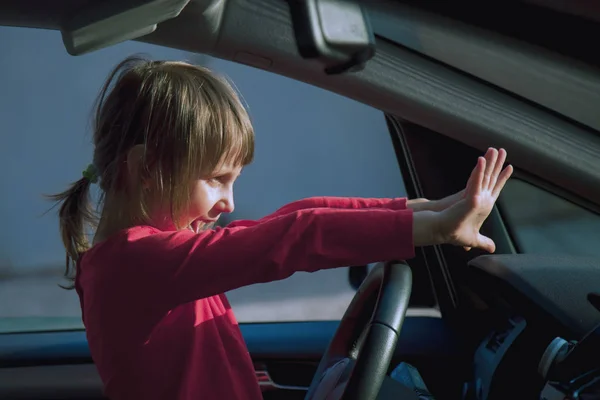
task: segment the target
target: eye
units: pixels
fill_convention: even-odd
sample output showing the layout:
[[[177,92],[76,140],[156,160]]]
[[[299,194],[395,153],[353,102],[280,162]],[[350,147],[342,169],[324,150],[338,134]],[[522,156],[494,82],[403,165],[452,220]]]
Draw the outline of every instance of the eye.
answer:
[[[206,180],[209,184],[213,186],[217,186],[221,185],[223,186],[232,185],[235,181],[239,174],[240,173],[228,172],[221,172],[220,174],[216,174],[212,176],[209,176]]]
[[[212,185],[226,184],[228,180],[228,177],[225,175],[222,175],[218,176],[212,177],[208,179],[208,182]]]

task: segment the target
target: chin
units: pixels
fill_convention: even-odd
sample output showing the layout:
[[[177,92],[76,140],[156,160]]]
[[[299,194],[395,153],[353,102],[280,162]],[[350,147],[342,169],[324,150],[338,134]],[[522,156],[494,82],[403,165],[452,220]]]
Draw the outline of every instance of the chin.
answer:
[[[195,233],[199,233],[206,230],[213,229],[215,225],[217,222],[217,220],[214,220],[208,221],[200,219],[195,219],[185,228]]]

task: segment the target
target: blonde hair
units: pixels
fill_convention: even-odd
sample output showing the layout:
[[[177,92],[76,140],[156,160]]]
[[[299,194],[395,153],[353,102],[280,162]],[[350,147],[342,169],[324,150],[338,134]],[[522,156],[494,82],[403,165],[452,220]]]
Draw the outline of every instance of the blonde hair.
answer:
[[[107,79],[96,102],[93,138],[94,148],[93,163],[103,197],[115,193],[124,193],[129,202],[126,208],[133,220],[139,223],[148,222],[151,203],[157,200],[169,203],[172,218],[177,227],[177,216],[187,207],[194,181],[211,174],[225,162],[244,167],[252,161],[254,152],[254,132],[248,115],[231,85],[205,68],[181,62],[163,61],[151,61],[138,57],[129,57],[116,66]],[[63,192],[50,197],[59,204],[60,233],[67,253],[65,277],[74,281],[76,259],[90,247],[86,230],[97,226],[97,215],[90,201],[90,179],[84,176]],[[138,145],[143,146],[137,188],[126,185],[127,157],[129,150]],[[150,190],[140,183],[147,182]]]

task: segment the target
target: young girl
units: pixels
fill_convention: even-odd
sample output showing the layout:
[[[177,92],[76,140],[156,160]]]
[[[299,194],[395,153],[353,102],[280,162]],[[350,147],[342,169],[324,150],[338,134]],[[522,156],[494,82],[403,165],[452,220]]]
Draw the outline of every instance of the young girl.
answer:
[[[491,149],[480,157],[464,191],[439,201],[395,199],[311,198],[288,204],[273,214],[256,221],[237,221],[225,228],[210,228],[220,215],[234,210],[233,186],[243,167],[253,161],[254,133],[247,114],[231,86],[205,69],[180,62],[149,61],[130,57],[112,72],[98,99],[93,141],[95,146],[93,162],[79,181],[54,198],[62,203],[59,214],[62,239],[67,251],[67,276],[73,278],[80,301],[90,349],[109,399],[262,399],[248,351],[224,292],[246,285],[283,279],[298,271],[309,271],[414,257],[414,247],[446,243],[494,251],[494,242],[478,233],[513,168],[502,169],[507,152]],[[91,249],[86,229],[96,221],[88,200],[90,184],[98,183],[103,193],[102,210]]]

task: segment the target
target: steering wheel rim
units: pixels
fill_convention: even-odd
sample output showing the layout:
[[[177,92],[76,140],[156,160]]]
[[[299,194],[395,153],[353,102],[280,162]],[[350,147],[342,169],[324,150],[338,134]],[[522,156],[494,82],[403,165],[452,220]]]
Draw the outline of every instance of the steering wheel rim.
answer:
[[[335,334],[322,358],[306,396],[304,400],[315,400],[328,397],[332,390],[344,390],[334,398],[348,400],[373,400],[377,397],[393,356],[408,306],[412,288],[412,273],[410,267],[404,262],[388,262],[377,264],[362,283],[345,313]],[[337,370],[330,379],[326,378],[333,369]],[[345,386],[340,389],[341,383]]]

